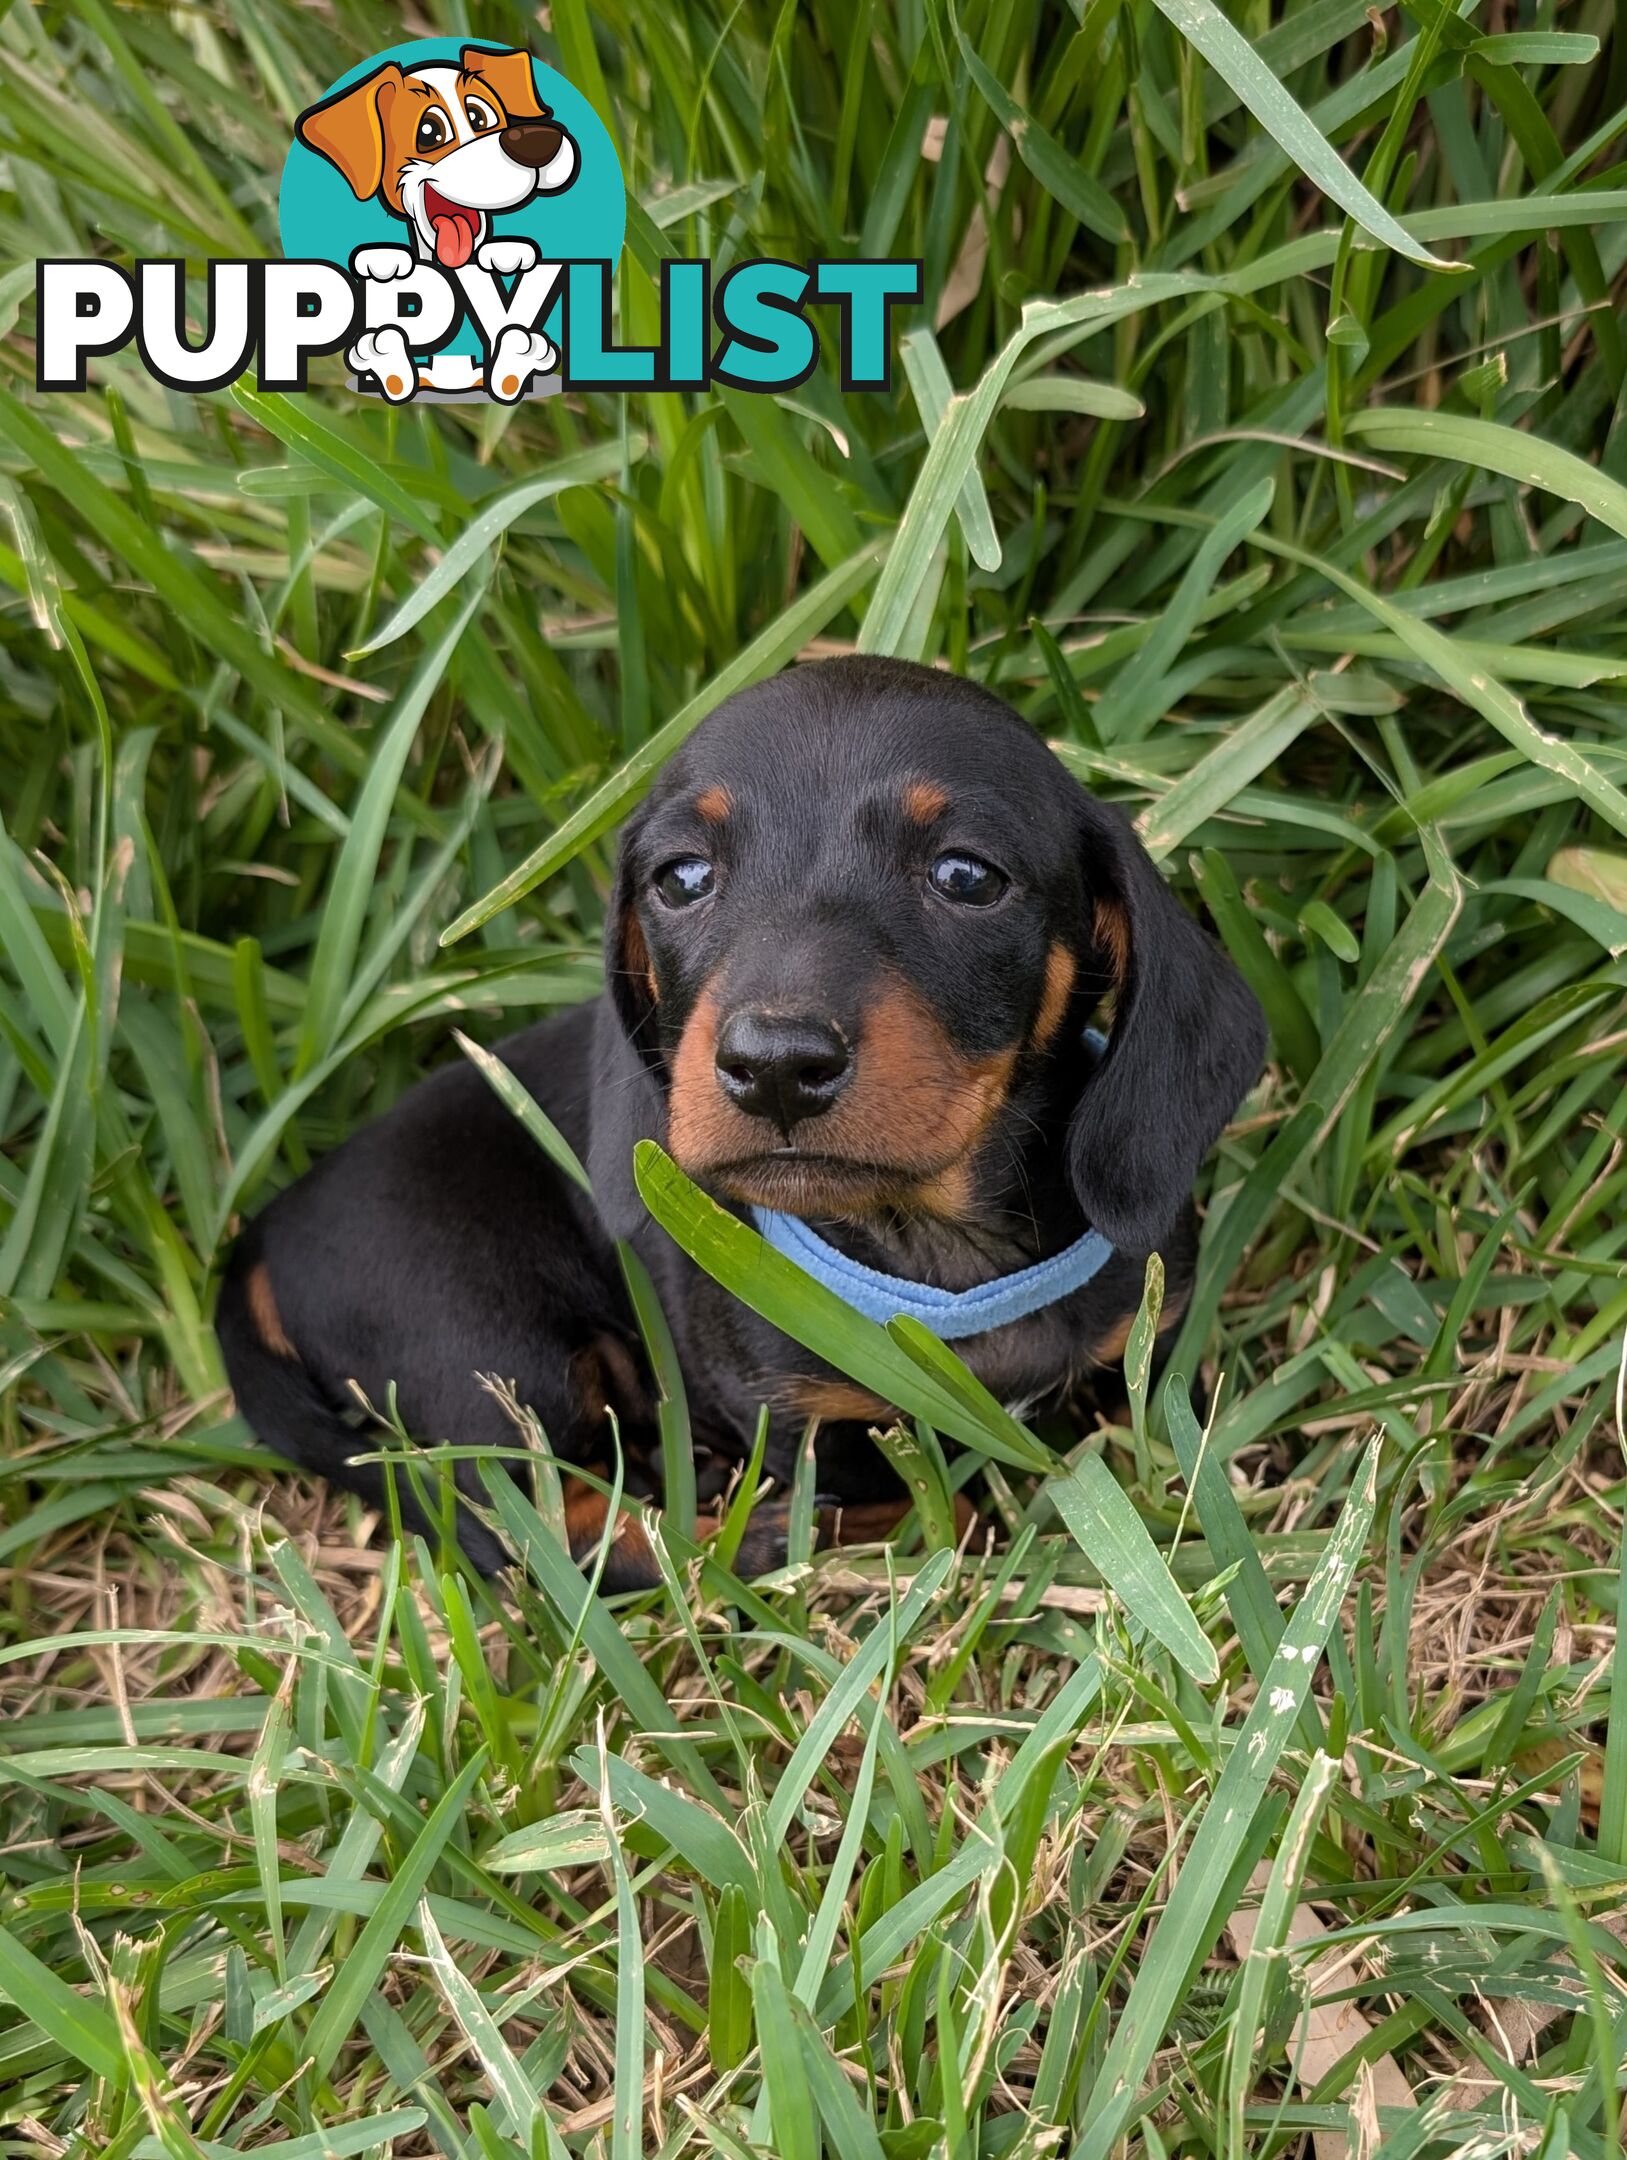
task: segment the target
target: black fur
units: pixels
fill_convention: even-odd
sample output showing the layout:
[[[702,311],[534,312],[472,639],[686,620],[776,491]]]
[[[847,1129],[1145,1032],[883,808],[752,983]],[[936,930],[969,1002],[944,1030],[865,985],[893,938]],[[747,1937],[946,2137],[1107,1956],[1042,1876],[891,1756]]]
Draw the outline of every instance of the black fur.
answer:
[[[1156,1249],[1183,1206],[1204,1156],[1262,1068],[1266,1039],[1263,1015],[1241,977],[1176,901],[1120,811],[1077,790],[1083,816],[1085,874],[1093,892],[1123,908],[1129,923],[1130,962],[1127,981],[1119,993],[1108,1055],[1078,1103],[1068,1135],[1068,1165],[1075,1192],[1087,1219],[1124,1250],[1145,1253]]]
[[[1119,812],[1092,799],[1000,699],[965,681],[906,663],[853,659],[799,667],[728,700],[674,757],[624,835],[606,934],[607,995],[511,1037],[498,1052],[589,1164],[595,1205],[553,1167],[469,1064],[448,1064],[277,1198],[246,1229],[232,1258],[216,1319],[239,1406],[260,1436],[285,1456],[378,1498],[379,1474],[346,1461],[374,1438],[354,1425],[355,1388],[382,1406],[393,1382],[405,1426],[419,1440],[512,1446],[515,1430],[475,1375],[500,1374],[535,1411],[562,1463],[603,1461],[607,1395],[634,1450],[650,1438],[650,1413],[613,1239],[627,1237],[652,1271],[679,1348],[697,1441],[719,1462],[741,1459],[763,1400],[773,1411],[768,1469],[784,1483],[822,1365],[703,1276],[644,1213],[630,1173],[637,1138],[672,1139],[676,1071],[692,1127],[722,1114],[696,1008],[814,1017],[854,1047],[849,1106],[783,1132],[750,1122],[751,1159],[703,1165],[699,1179],[727,1203],[793,1204],[856,1257],[899,1274],[961,1288],[1054,1252],[1093,1221],[1119,1250],[1095,1281],[1039,1315],[956,1347],[1004,1400],[1057,1405],[1118,1357],[1114,1339],[1138,1304],[1145,1254],[1160,1249],[1168,1272],[1166,1309],[1178,1315],[1190,1286],[1196,1237],[1189,1189],[1202,1158],[1260,1068],[1266,1039],[1259,1008],[1222,952],[1175,902]],[[845,1498],[867,1498],[891,1482],[859,1418],[823,1428],[819,1483]],[[957,906],[927,884],[927,867],[946,850],[979,856],[1011,881],[996,906]],[[955,1162],[932,1156],[973,1098],[943,1076],[995,1073],[989,1116]],[[689,856],[714,864],[712,896],[675,911],[654,890],[664,865]],[[1104,1059],[1085,1048],[1082,1031],[1110,990],[1117,1007]],[[502,1550],[472,1517],[461,1527],[468,1556],[489,1569]]]

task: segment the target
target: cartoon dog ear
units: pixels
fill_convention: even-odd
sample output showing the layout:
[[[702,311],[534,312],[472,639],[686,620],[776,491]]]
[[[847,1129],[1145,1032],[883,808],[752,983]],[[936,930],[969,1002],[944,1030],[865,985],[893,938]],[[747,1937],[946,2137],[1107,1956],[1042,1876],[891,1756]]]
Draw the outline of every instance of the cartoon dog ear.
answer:
[[[1096,965],[1116,986],[1115,1016],[1107,1051],[1083,1090],[1068,1133],[1068,1170],[1075,1193],[1089,1220],[1121,1249],[1139,1255],[1155,1250],[1176,1219],[1203,1158],[1263,1066],[1267,1037],[1263,1012],[1224,951],[1179,905],[1118,809],[1084,798],[1084,874],[1092,903]]]
[[[550,110],[537,99],[530,55],[524,51],[514,50],[494,52],[466,45],[459,56],[463,73],[478,77],[494,94],[508,119],[547,118]]]
[[[402,69],[391,61],[367,77],[301,114],[296,125],[296,138],[333,164],[345,178],[358,200],[366,200],[378,192],[384,177],[384,130],[390,106],[405,82]]]
[[[659,992],[653,962],[636,906],[634,848],[637,820],[624,831],[605,925],[604,972],[609,997],[623,1033],[649,1068],[662,1070],[655,1021]]]

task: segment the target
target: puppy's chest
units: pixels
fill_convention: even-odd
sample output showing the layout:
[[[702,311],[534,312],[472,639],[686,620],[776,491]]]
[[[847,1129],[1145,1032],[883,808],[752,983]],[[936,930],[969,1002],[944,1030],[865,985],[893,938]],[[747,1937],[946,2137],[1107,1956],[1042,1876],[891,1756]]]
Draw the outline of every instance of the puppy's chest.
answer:
[[[1059,1406],[1087,1376],[1120,1357],[1133,1314],[1114,1318],[1114,1307],[1102,1300],[1074,1299],[976,1337],[954,1341],[950,1347],[999,1401],[1018,1414]],[[792,1348],[790,1368],[762,1374],[762,1392],[791,1420],[815,1416],[828,1423],[869,1425],[893,1416],[893,1408],[864,1388],[819,1366],[815,1359]]]
[[[1014,1409],[1042,1404],[1066,1393],[1076,1380],[1119,1355],[1122,1349],[1117,1323],[1104,1319],[1101,1302],[1071,1299],[981,1336],[950,1345],[996,1399]]]
[[[745,1309],[697,1271],[681,1304],[683,1365],[696,1427],[735,1452],[748,1446],[760,1404],[769,1404],[777,1433],[793,1434],[809,1419],[861,1429],[892,1418],[896,1408]],[[1139,1268],[1115,1265],[1074,1294],[986,1334],[953,1340],[949,1346],[999,1401],[1020,1413],[1057,1408],[1096,1373],[1121,1359],[1140,1293]]]

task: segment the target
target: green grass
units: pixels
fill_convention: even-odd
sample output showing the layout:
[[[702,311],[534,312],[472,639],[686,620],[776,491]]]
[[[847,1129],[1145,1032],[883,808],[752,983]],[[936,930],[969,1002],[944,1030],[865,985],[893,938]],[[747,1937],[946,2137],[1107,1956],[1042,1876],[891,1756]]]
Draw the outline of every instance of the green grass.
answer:
[[[629,4],[432,8],[412,26],[534,41],[603,106],[636,203],[620,294],[625,334],[650,330],[659,255],[918,253],[927,273],[894,395],[842,398],[828,366],[782,403],[728,393],[389,414],[340,395],[172,397],[120,360],[81,398],[32,394],[32,257],[271,249],[276,181],[296,111],[401,24],[372,0],[129,8],[67,0],[0,18],[0,748],[0,2144],[6,2152],[532,2155],[1275,2155],[1310,2151],[1615,2153],[1626,2026],[1627,1720],[1618,1716],[1626,1155],[1627,47],[1606,0],[1518,13],[1233,2],[1127,0]],[[232,1224],[436,1061],[592,991],[614,827],[677,736],[740,680],[849,644],[945,661],[999,687],[1204,904],[1271,1015],[1272,1065],[1213,1160],[1203,1270],[1176,1364],[1216,1381],[1208,1433],[1170,1396],[1102,1434],[1014,1428],[908,1334],[844,1337],[924,1417],[922,1520],[942,1524],[948,1476],[970,1476],[1001,1536],[990,1553],[835,1553],[750,1590],[673,1530],[667,1591],[615,1607],[587,1599],[551,1532],[553,1495],[501,1504],[527,1568],[510,1601],[382,1535],[353,1502],[273,1472],[229,1411],[207,1315]],[[657,1158],[643,1169],[654,1202],[727,1272],[728,1235]]]

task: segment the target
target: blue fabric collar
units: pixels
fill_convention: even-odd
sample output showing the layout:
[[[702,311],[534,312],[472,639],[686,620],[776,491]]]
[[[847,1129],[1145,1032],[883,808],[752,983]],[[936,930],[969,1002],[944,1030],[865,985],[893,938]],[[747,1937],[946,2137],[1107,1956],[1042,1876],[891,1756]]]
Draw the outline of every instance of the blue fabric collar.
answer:
[[[1113,1245],[1094,1228],[1052,1257],[963,1291],[951,1291],[867,1267],[839,1251],[800,1218],[775,1210],[753,1207],[754,1224],[767,1242],[867,1318],[883,1325],[898,1314],[914,1318],[945,1342],[977,1335],[1031,1315],[1089,1283],[1113,1255]],[[1098,1056],[1106,1049],[1105,1038],[1093,1028],[1084,1037]]]

